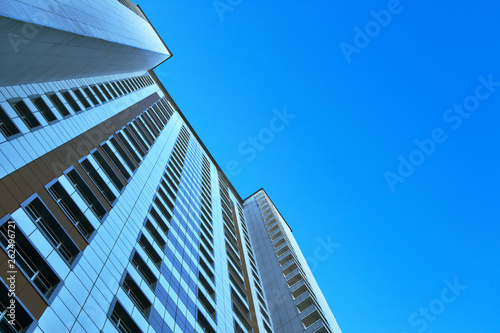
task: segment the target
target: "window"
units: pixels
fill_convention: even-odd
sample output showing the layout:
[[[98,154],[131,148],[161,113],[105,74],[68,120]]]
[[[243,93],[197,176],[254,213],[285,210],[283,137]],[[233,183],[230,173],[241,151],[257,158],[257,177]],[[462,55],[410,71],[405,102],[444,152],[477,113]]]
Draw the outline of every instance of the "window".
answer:
[[[160,256],[145,236],[142,234],[139,240],[139,243],[153,263],[159,268],[161,264],[162,260]]]
[[[210,315],[215,322],[216,320],[216,310],[201,290],[202,289],[198,289],[198,299],[199,299],[201,303]]]
[[[150,233],[153,238],[160,247],[160,248],[164,249],[166,242],[160,234],[155,228],[153,224],[148,220],[146,220],[145,226],[146,230]]]
[[[145,131],[143,129],[140,125],[138,121],[134,120],[132,123],[132,128],[135,127],[137,131],[141,134],[144,140],[148,143],[148,147],[150,147],[153,143],[153,141],[151,141],[150,137],[146,135]]]
[[[201,310],[197,310],[197,320],[200,325],[204,331],[204,332],[209,333],[216,333],[216,332],[209,322],[203,315],[200,311]]]
[[[56,94],[51,94],[53,95],[48,95],[48,96],[50,100],[54,105],[58,111],[62,116],[63,117],[69,116],[70,114],[65,105],[64,105]]]
[[[129,130],[128,127],[124,127],[123,130],[123,131],[127,136],[141,156],[142,157],[146,156],[145,155],[145,153],[142,148],[144,148],[143,147],[139,145],[139,144]]]
[[[211,285],[209,283],[207,279],[206,279],[201,271],[198,271],[198,278],[200,282],[209,294],[214,301],[215,301],[215,291]]]
[[[91,163],[87,158],[80,163],[89,176],[94,182],[107,201],[112,205],[116,200],[117,198],[115,194],[108,185]]]
[[[117,300],[111,314],[110,319],[120,333],[138,333],[142,332],[137,325],[123,307]]]
[[[105,85],[109,92],[112,94],[113,98],[117,98],[118,96],[116,92],[115,92],[110,84],[111,83],[106,83]]]
[[[12,104],[12,105],[16,112],[28,128],[32,129],[37,127],[41,125],[38,120],[31,111],[25,103],[24,101],[19,101]]]
[[[124,150],[120,145],[114,136],[110,140],[116,150],[120,155],[130,169],[134,171],[137,169]]]
[[[69,104],[75,113],[78,112],[82,111],[82,110],[69,91],[66,91],[62,93],[63,96]]]
[[[95,94],[100,100],[101,102],[105,102],[106,100],[99,89],[98,88],[97,86],[91,86],[91,88]]]
[[[128,86],[122,81],[117,81],[117,83],[122,89],[125,93],[125,94],[130,93],[130,90]]]
[[[29,313],[20,305],[19,301],[16,296],[15,319],[13,320],[7,316],[8,312],[11,311],[7,308],[10,306],[11,299],[8,295],[9,289],[4,283],[0,282],[0,332],[13,333],[26,332],[27,330],[33,322],[33,319]]]
[[[0,105],[0,130],[3,135],[7,138],[16,134],[20,133],[19,129],[17,128],[10,118],[6,113]]]
[[[147,317],[148,317],[150,309],[152,304],[132,278],[128,273],[127,273],[122,283],[122,287],[125,292],[129,297],[137,308]]]
[[[101,89],[101,90],[104,94],[108,100],[112,100],[113,99],[112,97],[106,88],[104,84],[100,84],[99,86]]]
[[[292,286],[300,281],[302,281],[302,277],[300,273],[298,273],[292,277],[288,280],[286,281],[289,287],[293,287]]]
[[[122,90],[119,87],[117,83],[118,82],[111,82],[111,84],[119,95],[123,95],[124,94]]]
[[[88,186],[75,169],[73,169],[67,173],[67,176],[73,185],[87,203],[92,211],[93,211],[100,221],[107,214],[106,210]]]
[[[251,331],[252,329],[251,325],[250,324],[246,318],[239,309],[237,305],[236,305],[233,300],[232,305],[233,311],[236,316],[245,327],[247,331]]]
[[[66,262],[71,265],[79,254],[80,250],[79,249],[60,224],[46,207],[41,200],[37,197],[24,207],[27,213],[41,232],[54,247]]]
[[[143,148],[143,149],[146,153],[149,149],[147,145],[144,140],[140,137],[138,133],[132,125],[130,122],[126,128],[125,126],[124,132],[125,132],[129,138],[134,137],[136,138],[138,143],[140,143]],[[131,133],[132,135],[129,134]]]
[[[86,109],[88,109],[92,106],[90,104],[83,94],[79,89],[74,89],[73,92],[83,105]]]
[[[293,255],[290,253],[288,255],[283,258],[279,261],[280,265],[283,266],[287,264],[293,259]]]
[[[88,87],[82,89],[84,90],[84,91],[86,95],[87,95],[94,105],[96,105],[100,104],[99,102],[95,96],[92,92]]]
[[[201,256],[199,256],[199,261],[200,265],[207,274],[211,281],[214,282],[215,282],[215,278],[214,274],[207,264],[205,262]]]
[[[75,226],[86,239],[89,239],[95,230],[95,229],[84,214],[83,214],[78,206],[71,197],[62,186],[58,181],[48,188],[49,192],[67,216],[72,222]]]
[[[132,147],[127,139],[123,134],[122,132],[119,132],[116,134],[124,146],[128,151],[137,164],[141,163],[141,159],[136,152]]]
[[[304,283],[303,285],[296,289],[292,292],[292,295],[294,298],[295,299],[299,297],[304,293],[308,291],[307,287]]]
[[[298,307],[299,312],[303,312],[306,309],[314,304],[313,298],[309,297],[308,298],[304,300],[296,306]]]
[[[167,225],[163,219],[161,217],[157,211],[154,206],[152,206],[150,212],[151,215],[166,235],[168,235],[169,229]]]
[[[92,155],[96,160],[98,162],[102,169],[111,180],[118,190],[121,191],[124,187],[123,183],[120,180],[117,175],[98,150],[95,150],[92,154]]]
[[[143,259],[142,258],[136,251],[133,256],[131,261],[133,266],[134,266],[143,278],[147,284],[151,287],[152,290],[155,290],[155,287],[158,280],[154,274]]]
[[[106,154],[120,172],[124,178],[128,180],[131,177],[129,173],[122,163],[108,145],[109,144],[103,144],[102,147]]]
[[[39,291],[43,295],[48,299],[52,294],[60,282],[60,280],[54,272],[21,231],[17,228],[15,237],[16,264]],[[9,227],[10,223],[6,221],[0,228],[0,242],[6,251],[9,249],[9,241],[11,232]]]
[[[302,320],[303,325],[307,328],[316,322],[321,319],[319,312],[317,310],[308,315],[304,318]]]
[[[43,99],[42,97],[38,97],[38,98],[33,99],[33,102],[47,122],[49,123],[58,119],[56,117],[54,114]]]

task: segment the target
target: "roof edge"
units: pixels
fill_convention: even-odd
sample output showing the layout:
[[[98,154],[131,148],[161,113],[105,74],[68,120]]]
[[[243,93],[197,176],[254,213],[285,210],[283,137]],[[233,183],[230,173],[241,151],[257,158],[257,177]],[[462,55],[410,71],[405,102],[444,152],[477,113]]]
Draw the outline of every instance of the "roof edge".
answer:
[[[214,164],[219,172],[223,175],[226,181],[235,195],[236,195],[238,200],[242,203],[244,203],[238,191],[234,187],[224,172],[220,167],[213,157],[210,152],[184,115],[167,90],[162,83],[153,70],[148,70],[148,72],[154,80],[160,89],[167,97],[172,103],[183,120],[200,144],[208,156]]]

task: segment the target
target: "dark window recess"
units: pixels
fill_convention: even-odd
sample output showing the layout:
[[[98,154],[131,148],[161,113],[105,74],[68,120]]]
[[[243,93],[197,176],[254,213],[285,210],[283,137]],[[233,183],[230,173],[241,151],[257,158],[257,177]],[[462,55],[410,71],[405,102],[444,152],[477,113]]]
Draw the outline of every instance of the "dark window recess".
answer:
[[[56,94],[51,94],[53,95],[48,95],[48,96],[50,100],[51,101],[62,116],[65,117],[70,115],[70,113],[66,107],[59,98]]]
[[[156,229],[152,223],[148,220],[146,220],[145,227],[146,229],[150,234],[156,242],[160,247],[162,249],[164,249],[166,242],[160,234]]]
[[[163,126],[160,120],[156,115],[152,109],[149,109],[146,113],[149,117],[149,118],[155,125],[158,132],[158,133],[162,131],[163,130]]]
[[[143,152],[143,147],[141,146],[140,145],[131,133],[127,127],[124,127],[122,131],[125,133],[134,146],[141,156],[142,157],[144,157],[146,155],[144,151]]]
[[[104,94],[108,100],[112,100],[113,99],[111,95],[106,88],[104,84],[100,84],[99,86]]]
[[[142,137],[148,145],[148,148],[151,147],[152,143],[153,143],[145,133],[141,127],[138,121],[134,120],[131,124],[131,127],[136,129],[142,136]]]
[[[122,288],[132,301],[137,308],[148,318],[152,304],[139,287],[135,282],[131,276],[127,273],[124,280],[122,284]]]
[[[97,86],[91,86],[91,88],[92,90],[99,99],[101,102],[105,102],[106,100],[104,96],[103,96],[101,92],[98,88]]]
[[[151,146],[154,143],[155,139],[154,135],[151,133],[154,133],[146,122],[144,121],[143,116],[144,115],[142,115],[137,118],[137,119],[140,125],[142,125],[143,128],[150,141]]]
[[[9,137],[19,133],[21,132],[19,130],[9,117],[0,105],[0,130],[5,137]]]
[[[60,280],[44,259],[31,244],[24,234],[17,228],[15,242],[16,264],[24,272],[27,277],[38,289],[46,298],[49,298],[56,288],[60,281]],[[0,241],[6,250],[10,245],[8,241],[9,237],[12,233],[12,228],[8,227],[9,223],[7,222],[0,227]]]
[[[78,112],[82,111],[82,110],[69,91],[66,91],[62,93],[63,96],[69,104],[73,110],[74,112]]]
[[[202,272],[200,271],[198,271],[198,278],[200,282],[204,287],[207,291],[213,300],[215,301],[215,291],[208,281],[204,276]]]
[[[137,325],[119,302],[117,301],[110,316],[111,323],[113,323],[120,333],[143,333]]]
[[[215,277],[213,272],[212,271],[202,258],[203,257],[199,256],[199,261],[200,265],[207,274],[211,281],[214,282],[215,282]]]
[[[132,147],[127,139],[121,132],[118,132],[117,135],[120,140],[124,146],[128,151],[137,164],[138,164],[141,162],[141,158],[140,158]]]
[[[131,80],[130,78],[130,81],[132,85],[135,89],[133,90],[137,90],[140,89],[140,88],[134,79],[133,77]]]
[[[215,322],[216,320],[216,311],[215,309],[207,298],[204,294],[199,288],[198,290],[198,299],[199,299],[201,303],[210,315]]]
[[[209,322],[203,315],[200,311],[201,310],[197,310],[197,320],[200,325],[204,331],[204,332],[211,333],[216,333],[215,329],[213,328]]]
[[[82,166],[87,173],[97,186],[98,188],[106,199],[111,205],[115,202],[117,198],[116,196],[89,160],[86,159],[81,162]]]
[[[126,134],[130,137],[134,137],[139,144],[141,145],[142,149],[144,152],[148,152],[149,148],[145,142],[139,135],[138,133],[132,125],[130,122],[124,130]],[[128,135],[131,133],[133,135]]]
[[[113,98],[117,98],[118,96],[116,92],[114,90],[110,84],[111,83],[106,83],[105,86],[107,87],[109,92],[110,92],[113,97]]]
[[[236,300],[240,307],[249,318],[251,317],[250,314],[250,310],[249,312],[248,306],[241,298],[233,288],[231,286],[231,294],[233,299],[237,299]],[[246,297],[245,298],[246,300]]]
[[[25,103],[24,101],[19,101],[15,103],[13,103],[13,107],[19,116],[26,125],[28,128],[32,129],[37,127],[41,125],[37,119]]]
[[[86,239],[90,238],[93,233],[95,229],[82,212],[78,206],[71,197],[62,186],[59,182],[57,182],[47,189],[49,192],[64,212]]]
[[[89,98],[94,105],[96,105],[100,104],[99,102],[91,90],[87,87],[85,88],[83,88],[83,89],[85,93]]]
[[[73,169],[67,173],[69,179],[83,198],[87,203],[93,212],[95,213],[99,220],[100,220],[108,213],[101,203],[75,169]]]
[[[123,176],[127,181],[131,177],[127,170],[107,144],[105,144],[101,146],[105,152],[110,159],[114,164]]]
[[[49,107],[43,99],[42,97],[39,97],[32,100],[34,105],[35,105],[47,122],[49,123],[53,121],[57,120],[57,118]]]
[[[134,171],[137,169],[136,167],[130,159],[129,157],[118,142],[117,141],[115,137],[112,137],[110,140],[113,145],[122,158],[130,169]]]
[[[43,234],[65,260],[71,265],[81,251],[79,249],[63,228],[39,198],[36,198],[24,208],[26,211]]]
[[[111,82],[111,84],[115,89],[115,90],[120,96],[124,94],[122,90],[123,89],[120,89],[117,83],[118,82]]]
[[[234,302],[233,300],[232,305],[233,311],[236,316],[245,327],[247,331],[251,331],[252,328],[250,324]]]
[[[154,264],[159,268],[161,263],[162,259],[160,256],[148,240],[144,235],[140,235],[139,243]]]
[[[117,83],[121,86],[123,91],[124,91],[126,95],[127,94],[131,92],[130,88],[126,85],[124,81],[118,81]]]
[[[135,85],[132,81],[133,80],[128,79],[125,81],[131,89],[133,91],[137,90],[137,87]]]
[[[124,185],[120,180],[117,175],[98,150],[95,150],[92,154],[92,155],[97,161],[101,167],[102,169],[111,180],[112,182],[117,188],[120,192],[124,187]]]
[[[154,201],[164,216],[166,217],[167,221],[171,222],[170,221],[172,217],[170,213],[166,208],[165,206],[161,201],[159,197],[156,197]]]
[[[163,218],[161,218],[159,214],[153,206],[150,211],[150,213],[153,217],[154,219],[163,231],[168,235],[169,229],[165,222],[164,222]]]
[[[146,263],[142,258],[136,251],[133,256],[131,261],[134,267],[136,267],[138,271],[152,290],[155,290],[155,287],[158,280]]]
[[[78,89],[74,89],[73,92],[86,109],[88,109],[92,106],[91,105],[80,90]]]
[[[34,320],[26,310],[19,303],[18,299],[9,297],[9,289],[4,283],[0,282],[0,332],[11,333],[26,332]],[[11,301],[16,301],[15,306],[15,318],[13,319],[6,315],[12,310]]]
[[[174,209],[174,205],[161,187],[159,187],[158,192],[158,193],[161,197],[163,200],[167,205],[172,212]]]
[[[172,199],[174,202],[176,197],[176,196],[170,187],[170,185],[169,187],[165,181],[165,178],[162,178],[161,183],[162,184],[164,189],[165,189]]]

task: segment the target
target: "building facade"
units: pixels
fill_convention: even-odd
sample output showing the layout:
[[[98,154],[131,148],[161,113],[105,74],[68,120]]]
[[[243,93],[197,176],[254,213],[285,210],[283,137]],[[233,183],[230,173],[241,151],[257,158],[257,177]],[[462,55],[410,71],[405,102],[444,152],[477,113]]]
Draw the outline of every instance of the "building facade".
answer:
[[[0,182],[0,332],[286,332],[340,332],[332,314],[285,222],[263,190],[245,200],[240,197],[152,70],[168,59],[171,53],[139,7],[127,0],[7,0],[0,3]],[[283,295],[278,303],[275,299],[276,290]]]

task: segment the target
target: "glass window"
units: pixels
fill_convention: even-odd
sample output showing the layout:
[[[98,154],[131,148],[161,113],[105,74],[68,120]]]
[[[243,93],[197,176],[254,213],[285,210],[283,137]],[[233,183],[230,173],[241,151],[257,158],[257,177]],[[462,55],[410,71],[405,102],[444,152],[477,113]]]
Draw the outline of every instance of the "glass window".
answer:
[[[35,198],[24,208],[35,224],[63,258],[67,262],[70,264],[74,261],[80,252],[79,249],[68,235],[60,224],[39,198]]]
[[[50,94],[52,95],[48,95],[48,97],[62,116],[65,117],[70,115],[70,113],[67,109],[65,105],[64,105],[56,94]]]
[[[16,266],[21,269],[30,281],[35,285],[39,292],[47,298],[49,298],[60,282],[60,280],[41,255],[37,251],[22,232],[16,226],[15,238]],[[14,221],[6,221],[0,228],[0,242],[3,246],[5,251],[9,251],[11,244],[10,240],[14,229],[11,225]]]
[[[16,134],[20,133],[19,129],[18,129],[0,105],[0,130],[5,137],[7,138]]]
[[[38,109],[48,123],[57,120],[57,119],[53,112],[52,111],[43,99],[42,97],[39,97],[32,100],[34,104]]]
[[[41,125],[38,120],[31,111],[25,103],[24,101],[19,101],[12,104],[12,105],[16,112],[24,123],[25,123],[28,128],[32,129],[37,127]]]

